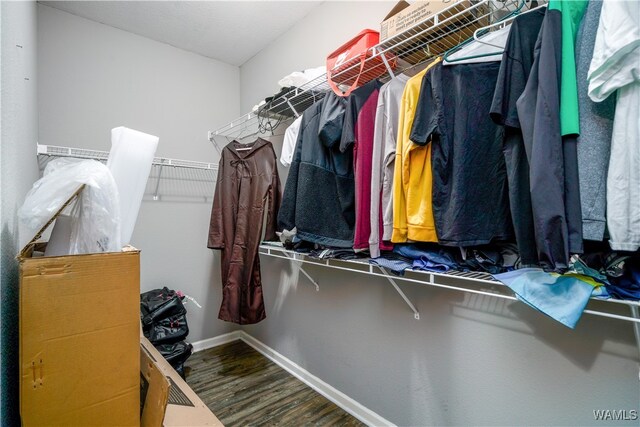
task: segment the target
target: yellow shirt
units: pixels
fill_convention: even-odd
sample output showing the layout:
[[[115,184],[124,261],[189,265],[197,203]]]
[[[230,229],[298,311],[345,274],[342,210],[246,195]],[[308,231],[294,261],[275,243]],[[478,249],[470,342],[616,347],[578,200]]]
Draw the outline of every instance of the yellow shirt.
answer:
[[[412,143],[409,139],[419,98],[422,81],[425,74],[442,59],[438,58],[423,70],[407,81],[402,97],[400,109],[393,187],[393,224],[392,243],[402,243],[408,240],[428,242],[438,242],[432,206],[432,179],[431,156],[431,143],[422,146]]]

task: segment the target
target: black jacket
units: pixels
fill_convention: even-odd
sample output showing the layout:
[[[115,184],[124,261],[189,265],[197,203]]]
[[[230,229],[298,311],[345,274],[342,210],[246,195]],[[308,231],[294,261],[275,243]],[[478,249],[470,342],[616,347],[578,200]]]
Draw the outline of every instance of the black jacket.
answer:
[[[278,228],[290,230],[297,226],[297,234],[300,239],[327,246],[351,248],[353,244],[355,217],[355,189],[353,169],[353,149],[342,153],[339,148],[339,144],[346,100],[330,92],[324,99],[309,107],[304,113],[292,162],[284,191],[282,204],[278,216]]]

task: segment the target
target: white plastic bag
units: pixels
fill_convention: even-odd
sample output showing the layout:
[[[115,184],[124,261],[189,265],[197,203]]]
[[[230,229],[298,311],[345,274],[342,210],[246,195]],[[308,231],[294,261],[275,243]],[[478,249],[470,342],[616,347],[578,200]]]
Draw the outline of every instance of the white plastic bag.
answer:
[[[290,87],[292,86],[302,88],[304,89],[307,84],[313,81],[317,78],[326,73],[326,67],[324,66],[314,68],[306,69],[302,72],[296,71],[280,79],[278,83],[280,87]]]
[[[37,181],[27,195],[24,203],[17,213],[20,219],[34,234],[43,227],[82,184],[86,184],[71,212],[71,234],[68,253],[73,254],[120,251],[122,247],[120,233],[120,215],[118,191],[112,175],[106,166],[96,160],[82,160],[61,158],[49,162],[41,179]]]

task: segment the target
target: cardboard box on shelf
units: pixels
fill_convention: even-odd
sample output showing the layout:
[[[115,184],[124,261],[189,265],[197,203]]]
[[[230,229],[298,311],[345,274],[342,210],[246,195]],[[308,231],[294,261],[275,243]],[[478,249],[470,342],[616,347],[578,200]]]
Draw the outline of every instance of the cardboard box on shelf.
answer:
[[[434,14],[441,11],[455,3],[455,0],[442,0],[418,1],[411,3],[401,0],[394,7],[384,19],[381,24],[380,41],[381,42],[395,35],[404,31],[425,20]]]
[[[434,15],[443,12],[446,8],[451,8],[439,18],[443,20],[456,15],[458,15],[447,23],[448,27],[459,25],[466,26],[463,22],[469,22],[486,11],[485,7],[479,6],[467,12],[464,12],[476,3],[472,0],[459,1],[457,0],[443,0],[417,1],[410,4],[403,0],[396,4],[396,5],[385,18],[381,24],[380,43],[419,24],[429,19]],[[486,24],[484,19],[476,28]]]
[[[121,252],[44,257],[39,251],[45,246],[37,241],[55,219],[82,191],[82,186],[21,251],[19,255],[19,330],[20,408],[23,426],[44,425],[101,425],[138,426],[140,422],[139,286],[140,280],[139,251],[134,249]]]
[[[142,356],[151,361],[168,380],[170,384],[169,391],[169,397],[162,422],[163,427],[192,426],[211,426],[222,427],[223,425],[200,398],[196,394],[147,339],[140,331],[140,349]],[[148,410],[145,408],[143,414],[143,421],[145,418],[144,413]],[[157,409],[153,411],[157,415]]]
[[[401,60],[411,64],[416,64],[443,53],[474,36],[474,31],[488,24],[489,8],[472,0],[455,1],[451,0],[436,0],[425,2],[416,2],[410,5],[404,1],[399,2],[382,24],[383,32],[388,39],[413,27],[415,31],[421,32],[419,36],[413,37],[402,42],[389,41],[388,44],[395,44],[393,51]],[[439,14],[439,20],[437,25],[433,17],[434,14]]]

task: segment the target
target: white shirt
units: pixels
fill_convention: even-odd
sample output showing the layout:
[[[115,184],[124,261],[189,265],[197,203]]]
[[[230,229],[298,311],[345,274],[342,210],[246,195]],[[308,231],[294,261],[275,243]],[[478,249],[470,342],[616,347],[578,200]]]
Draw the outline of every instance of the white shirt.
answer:
[[[290,166],[293,157],[302,119],[302,115],[300,115],[286,130],[285,132],[281,154],[280,158],[280,162],[286,167]]]
[[[638,1],[605,0],[603,4],[594,48],[594,52],[588,75],[589,87],[589,97],[596,102],[602,101],[617,90],[617,98],[607,180],[607,226],[609,230],[611,249],[618,250],[636,251],[640,246],[640,5]]]

